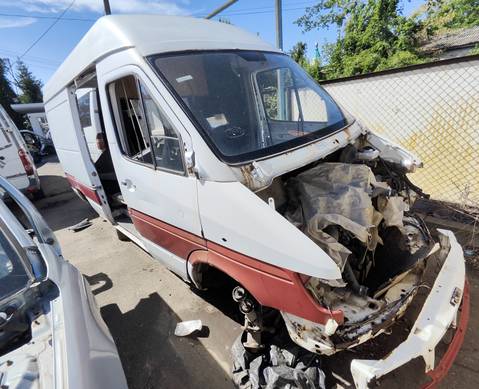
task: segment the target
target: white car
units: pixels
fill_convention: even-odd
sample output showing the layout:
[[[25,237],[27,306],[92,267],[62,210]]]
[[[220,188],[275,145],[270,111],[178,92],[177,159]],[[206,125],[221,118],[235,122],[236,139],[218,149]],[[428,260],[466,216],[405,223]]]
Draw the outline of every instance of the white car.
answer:
[[[43,193],[40,186],[40,182],[33,159],[23,138],[13,121],[3,107],[0,104],[0,176],[7,178],[14,186],[23,192],[29,194],[34,197],[41,197]]]
[[[38,212],[26,197],[4,178],[0,176],[0,186],[17,204],[23,213],[31,229],[27,231],[4,203],[0,199],[0,388],[99,389],[127,389],[126,381],[116,347],[107,327],[103,321],[88,284],[79,271],[63,258],[57,240]]]

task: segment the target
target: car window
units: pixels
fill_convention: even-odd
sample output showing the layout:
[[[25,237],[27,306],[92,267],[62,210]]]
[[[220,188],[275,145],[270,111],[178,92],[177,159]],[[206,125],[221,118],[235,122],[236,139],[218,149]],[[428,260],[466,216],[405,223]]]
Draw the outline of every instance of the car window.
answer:
[[[139,82],[144,111],[150,134],[154,157],[156,166],[162,168],[179,172],[183,172],[184,170],[180,139],[170,122],[162,112],[159,106],[158,106],[142,83]]]
[[[134,76],[126,76],[112,83],[110,87],[110,95],[113,101],[116,101],[117,125],[119,138],[123,154],[134,160],[153,165],[155,167],[176,172],[184,172],[183,156],[181,150],[181,139],[159,106],[152,98],[145,86]]]
[[[80,122],[82,128],[88,127],[92,125],[90,109],[90,97],[88,93],[84,95],[77,99],[78,105],[79,114]]]
[[[328,122],[328,114],[325,99],[315,90],[305,84],[293,79],[293,74],[289,68],[279,68],[258,73],[257,80],[259,88],[266,114],[269,120],[292,122]]]
[[[4,234],[0,231],[0,301],[12,295],[28,286],[30,279],[30,277],[25,268],[23,263],[15,249]]]
[[[181,105],[189,112],[204,139],[216,154],[226,163],[241,163],[276,154],[283,151],[301,146],[329,135],[343,128],[348,123],[340,108],[322,87],[317,84],[302,68],[287,55],[257,51],[226,50],[222,51],[189,52],[165,54],[150,57],[151,63],[176,96]]]

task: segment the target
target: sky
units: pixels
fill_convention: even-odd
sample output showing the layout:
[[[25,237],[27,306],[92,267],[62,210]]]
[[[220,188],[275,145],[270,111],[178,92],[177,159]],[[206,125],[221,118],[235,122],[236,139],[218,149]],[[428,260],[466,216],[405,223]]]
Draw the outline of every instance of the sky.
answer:
[[[14,63],[20,56],[35,76],[45,83],[96,20],[103,15],[103,0],[29,0],[0,0],[0,57],[8,58]],[[240,0],[235,4],[223,12],[219,16],[226,18],[234,25],[260,35],[265,40],[275,46],[275,15],[274,10],[275,0]],[[203,17],[226,1],[222,0],[110,0],[112,13],[152,13]],[[314,56],[314,47],[316,43],[334,42],[337,35],[336,28],[322,29],[304,33],[294,22],[304,14],[306,7],[314,5],[317,1],[283,0],[283,48],[287,53],[299,40],[308,44],[308,57]],[[407,15],[423,4],[424,0],[403,1],[403,13]],[[63,18],[51,27],[55,20],[64,11]]]

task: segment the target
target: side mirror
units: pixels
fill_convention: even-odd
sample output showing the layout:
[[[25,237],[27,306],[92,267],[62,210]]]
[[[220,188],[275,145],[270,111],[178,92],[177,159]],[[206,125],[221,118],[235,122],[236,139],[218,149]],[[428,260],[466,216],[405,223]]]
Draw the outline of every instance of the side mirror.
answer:
[[[193,150],[190,150],[185,147],[185,158],[186,168],[189,174],[195,175],[198,179],[199,177],[198,170],[196,167],[195,158],[195,154]]]

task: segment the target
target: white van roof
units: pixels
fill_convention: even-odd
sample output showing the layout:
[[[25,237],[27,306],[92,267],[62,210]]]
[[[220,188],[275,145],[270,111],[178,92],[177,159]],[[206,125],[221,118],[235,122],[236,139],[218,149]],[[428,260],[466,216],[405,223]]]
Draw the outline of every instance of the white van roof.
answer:
[[[197,18],[187,17],[155,15],[110,15],[99,18],[77,45],[46,84],[44,90],[44,102],[48,101],[62,89],[95,63],[111,53],[130,48],[134,48],[143,56],[168,52],[195,50],[237,49],[267,51],[279,51],[262,40],[257,36],[229,24]]]

